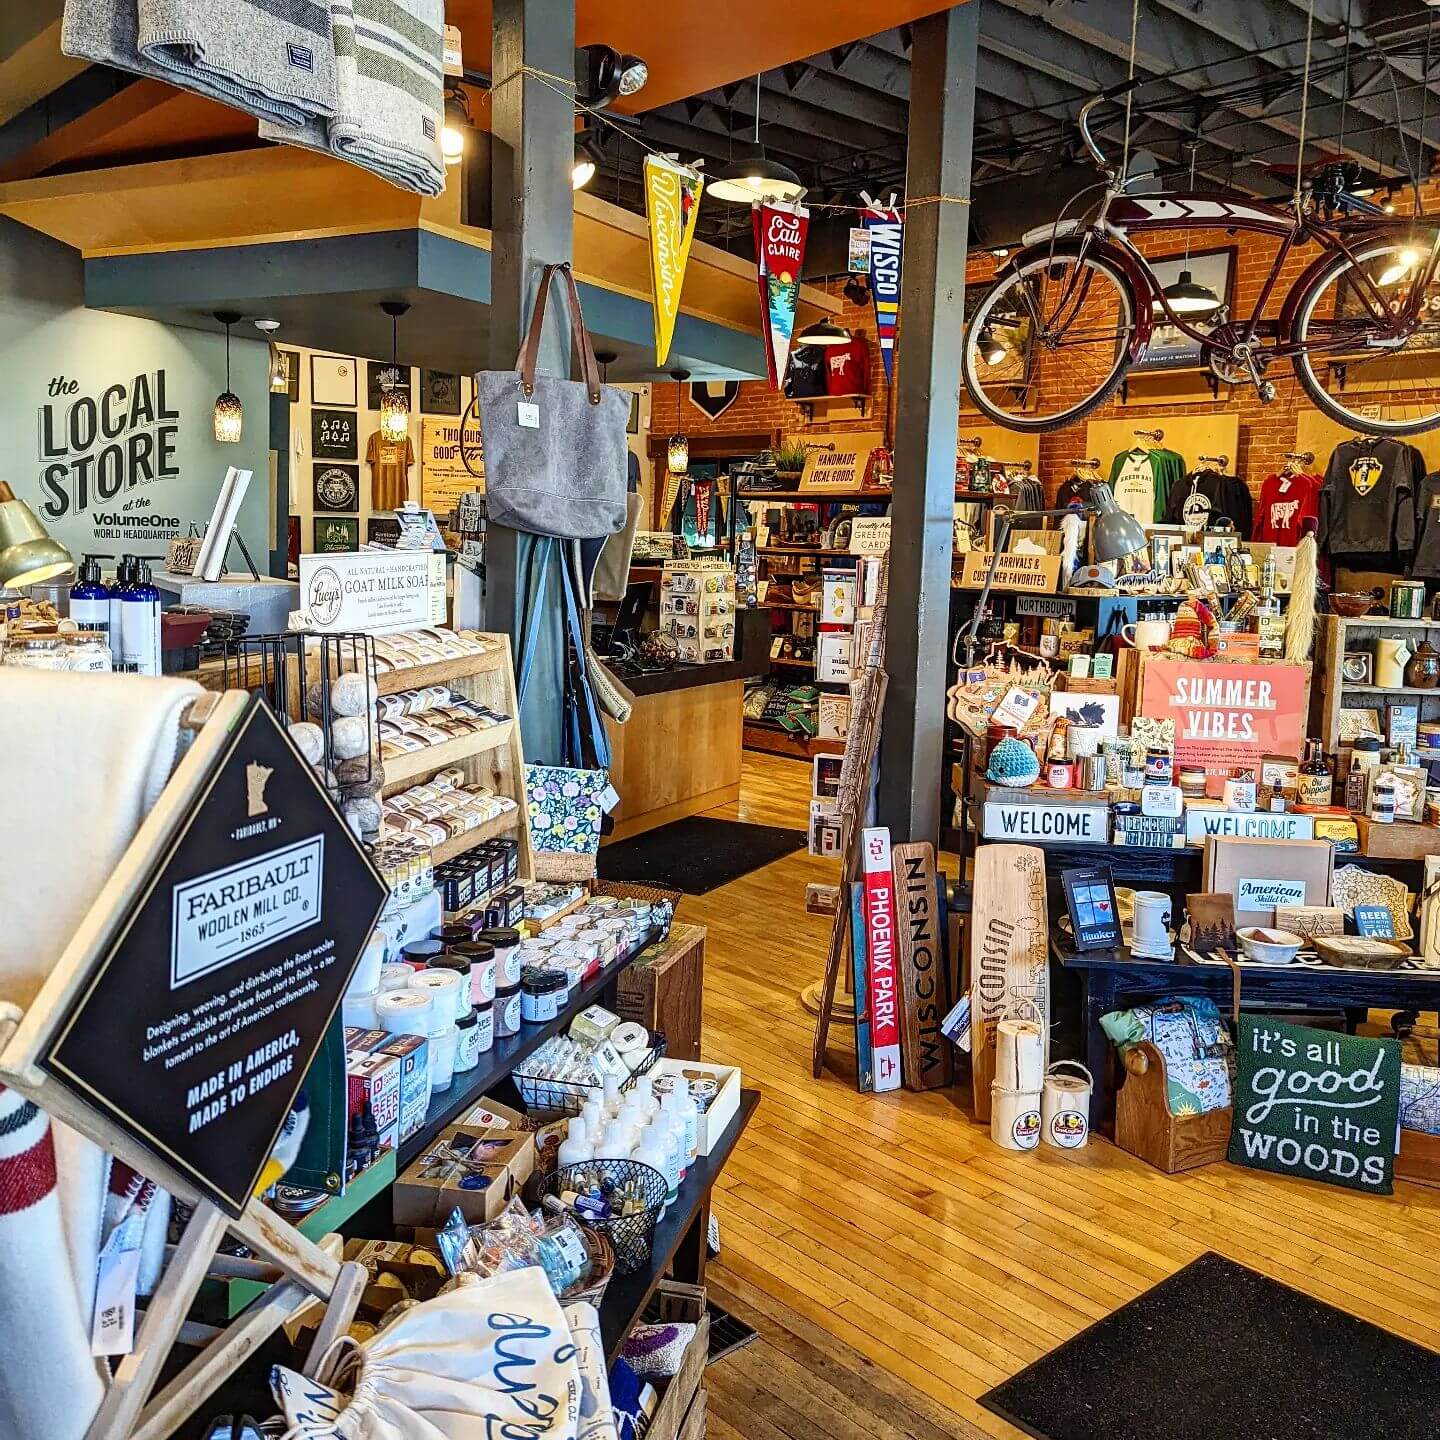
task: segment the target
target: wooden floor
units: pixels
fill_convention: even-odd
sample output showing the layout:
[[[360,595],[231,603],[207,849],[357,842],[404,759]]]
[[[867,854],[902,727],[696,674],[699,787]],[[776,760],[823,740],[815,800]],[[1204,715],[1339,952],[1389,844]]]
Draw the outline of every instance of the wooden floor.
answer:
[[[704,1054],[737,1065],[765,1097],[716,1194],[723,1248],[709,1281],[717,1301],[757,1327],[762,1338],[709,1369],[714,1440],[934,1440],[947,1436],[1021,1435],[978,1405],[979,1394],[1207,1250],[1214,1250],[1431,1348],[1440,1349],[1440,1296],[1431,1261],[1440,1227],[1440,1192],[1402,1184],[1393,1198],[1377,1198],[1224,1165],[1168,1177],[1099,1140],[1077,1154],[1003,1152],[967,1114],[964,1090],[865,1097],[853,1090],[853,1031],[832,1029],[831,1069],[818,1083],[810,1077],[812,1021],[795,997],[820,971],[829,923],[802,908],[806,881],[834,882],[836,866],[798,853],[702,896],[685,897],[680,917],[708,925]],[[810,771],[806,763],[747,752],[741,800],[714,815],[804,828]]]

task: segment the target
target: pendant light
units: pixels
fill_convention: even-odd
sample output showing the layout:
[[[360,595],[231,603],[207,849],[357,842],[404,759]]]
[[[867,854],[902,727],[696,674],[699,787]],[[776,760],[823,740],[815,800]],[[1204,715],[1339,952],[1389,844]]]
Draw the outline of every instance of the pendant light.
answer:
[[[577,139],[572,170],[572,190],[577,191],[585,188],[592,181],[598,170],[600,157],[595,141],[583,132]]]
[[[795,346],[808,346],[831,347],[849,344],[853,340],[850,332],[828,320],[823,319],[810,325],[798,333],[795,338]]]
[[[1222,308],[1223,301],[1213,290],[1196,282],[1189,267],[1190,232],[1187,227],[1184,259],[1179,279],[1163,289],[1162,293],[1174,313],[1182,315],[1200,315],[1212,313]],[[1190,154],[1189,188],[1194,191],[1197,141],[1191,139],[1187,144]],[[1163,314],[1161,305],[1155,304],[1151,308]]]
[[[441,133],[441,151],[444,164],[448,166],[459,164],[464,157],[467,146],[467,137],[473,127],[473,122],[467,93],[459,84],[447,87],[444,105],[444,116]]]
[[[379,427],[383,439],[390,444],[404,443],[408,435],[409,417],[408,387],[399,384],[398,344],[398,318],[409,310],[409,303],[401,301],[382,301],[381,308],[392,320],[392,382],[382,390]]]
[[[757,72],[754,138],[753,144],[745,147],[727,163],[707,185],[704,193],[729,204],[750,205],[757,200],[798,201],[807,190],[794,171],[767,156],[759,137],[760,123],[761,77]]]
[[[214,318],[225,327],[226,388],[215,400],[213,408],[213,430],[215,441],[225,443],[237,443],[242,439],[243,421],[243,409],[240,399],[231,389],[230,347],[231,327],[241,319],[241,314],[233,311],[217,311]]]
[[[688,473],[689,463],[689,453],[688,436],[682,432],[677,432],[671,435],[667,444],[667,471],[673,475],[683,475]],[[689,380],[691,372],[679,368],[668,371],[669,375],[679,387]],[[677,390],[677,416],[680,410],[678,388]]]

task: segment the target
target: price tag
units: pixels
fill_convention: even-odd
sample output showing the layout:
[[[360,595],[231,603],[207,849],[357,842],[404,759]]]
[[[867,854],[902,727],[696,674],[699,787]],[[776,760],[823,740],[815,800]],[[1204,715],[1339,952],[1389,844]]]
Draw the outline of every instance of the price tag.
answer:
[[[611,783],[597,796],[597,802],[603,814],[609,814],[620,801],[620,796]]]
[[[540,429],[539,405],[529,402],[520,402],[517,407],[518,413],[518,423],[521,428]]]
[[[133,1351],[135,1306],[145,1210],[133,1210],[116,1227],[99,1256],[92,1333],[92,1356],[128,1355]]]

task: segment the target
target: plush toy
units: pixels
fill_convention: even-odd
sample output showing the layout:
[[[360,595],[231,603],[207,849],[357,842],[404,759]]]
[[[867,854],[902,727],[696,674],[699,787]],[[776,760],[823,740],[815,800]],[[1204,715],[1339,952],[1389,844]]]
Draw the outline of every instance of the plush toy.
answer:
[[[1174,654],[1193,659],[1207,658],[1214,653],[1212,639],[1215,626],[1214,614],[1206,603],[1197,599],[1190,599],[1181,603],[1175,615],[1166,649]]]

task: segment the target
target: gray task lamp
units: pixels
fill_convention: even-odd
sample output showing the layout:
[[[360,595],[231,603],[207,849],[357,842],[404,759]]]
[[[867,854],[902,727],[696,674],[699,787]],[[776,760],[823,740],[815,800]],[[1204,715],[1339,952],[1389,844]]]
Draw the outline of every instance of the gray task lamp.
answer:
[[[0,589],[16,589],[50,580],[74,568],[73,558],[65,548],[51,538],[28,504],[17,498],[9,485],[0,480]]]
[[[967,654],[973,654],[1000,557],[1005,550],[1014,521],[1018,519],[1059,518],[1072,514],[1093,516],[1089,542],[1092,562],[1096,564],[1112,563],[1147,547],[1148,539],[1143,525],[1119,506],[1107,484],[1093,484],[1083,507],[1070,506],[1062,509],[1001,511],[994,548],[986,574],[985,582],[964,635]]]

